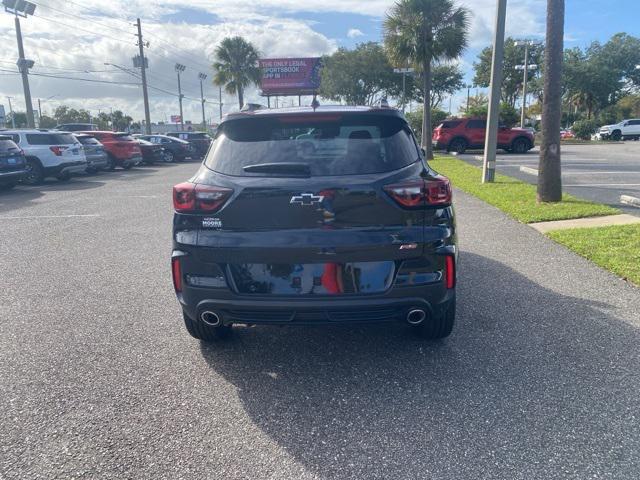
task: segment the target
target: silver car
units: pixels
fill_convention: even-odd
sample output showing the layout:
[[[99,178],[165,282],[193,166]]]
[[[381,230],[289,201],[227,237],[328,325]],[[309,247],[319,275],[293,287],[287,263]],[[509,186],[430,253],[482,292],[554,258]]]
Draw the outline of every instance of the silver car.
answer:
[[[87,161],[87,165],[86,169],[87,173],[95,173],[100,170],[108,168],[109,159],[103,145],[94,137],[88,134],[74,134],[78,141],[82,144]]]

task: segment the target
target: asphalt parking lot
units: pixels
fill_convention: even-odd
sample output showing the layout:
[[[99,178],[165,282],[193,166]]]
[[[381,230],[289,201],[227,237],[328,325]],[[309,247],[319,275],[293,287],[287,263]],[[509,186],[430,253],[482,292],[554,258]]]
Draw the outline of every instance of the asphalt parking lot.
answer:
[[[562,145],[562,156],[563,187],[565,191],[576,196],[620,208],[628,213],[640,216],[640,209],[620,204],[620,195],[626,195],[640,198],[640,142],[628,141],[623,143],[584,145]],[[537,181],[535,174],[521,172],[519,167],[538,168],[539,152],[537,147],[525,155],[514,155],[499,151],[497,157],[497,167],[499,172],[532,183]],[[475,165],[482,165],[482,152],[470,152],[458,157]]]
[[[198,164],[162,165],[75,179],[66,184],[51,182],[37,188],[20,187],[0,197],[0,479],[414,479],[637,479],[640,465],[640,291],[476,199],[455,191],[461,250],[457,327],[450,338],[439,343],[416,340],[404,325],[364,327],[238,327],[229,342],[203,345],[186,334],[171,284],[169,260],[171,249],[171,186],[190,177]]]

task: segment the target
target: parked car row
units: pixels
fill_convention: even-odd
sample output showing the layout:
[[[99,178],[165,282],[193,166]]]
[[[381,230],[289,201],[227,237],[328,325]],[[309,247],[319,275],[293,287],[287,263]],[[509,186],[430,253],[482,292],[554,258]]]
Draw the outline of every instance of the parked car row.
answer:
[[[94,130],[92,124],[68,124],[58,126],[73,131],[40,129],[32,129],[0,130],[0,188],[5,189],[11,188],[19,183],[34,185],[41,183],[45,178],[54,177],[62,181],[67,180],[73,175],[83,173],[96,173],[101,170],[112,171],[119,167],[127,170],[142,163],[151,164],[158,162],[180,162],[188,159],[199,160],[205,157],[211,140],[206,134],[198,132],[189,132],[184,139],[176,138],[184,132],[177,132],[170,135],[132,135],[128,133]]]

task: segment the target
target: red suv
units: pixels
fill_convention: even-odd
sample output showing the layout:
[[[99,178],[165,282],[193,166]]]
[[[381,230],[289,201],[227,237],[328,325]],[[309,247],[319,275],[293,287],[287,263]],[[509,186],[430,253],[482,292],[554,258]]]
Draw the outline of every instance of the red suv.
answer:
[[[127,133],[123,132],[99,131],[77,132],[80,133],[86,133],[98,139],[103,144],[109,159],[107,167],[108,170],[113,170],[118,166],[128,169],[142,162],[142,152],[140,147],[138,141]]]
[[[483,149],[485,140],[486,120],[474,118],[447,119],[434,129],[432,138],[434,143],[434,148],[463,154],[467,149]],[[514,153],[524,154],[534,147],[534,136],[530,131],[518,128],[508,128],[500,126],[498,132],[498,148]]]

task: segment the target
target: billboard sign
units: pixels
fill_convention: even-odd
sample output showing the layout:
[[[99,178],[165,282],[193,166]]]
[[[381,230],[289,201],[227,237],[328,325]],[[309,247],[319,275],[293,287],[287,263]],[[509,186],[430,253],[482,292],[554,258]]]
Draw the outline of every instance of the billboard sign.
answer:
[[[266,96],[273,95],[295,95],[312,94],[317,91],[320,85],[320,81],[321,59],[317,57],[311,58],[287,58],[265,59],[259,60],[259,66],[261,70],[261,84],[262,94]]]
[[[171,123],[181,123],[181,116],[179,115],[171,115],[170,120],[171,118]]]

